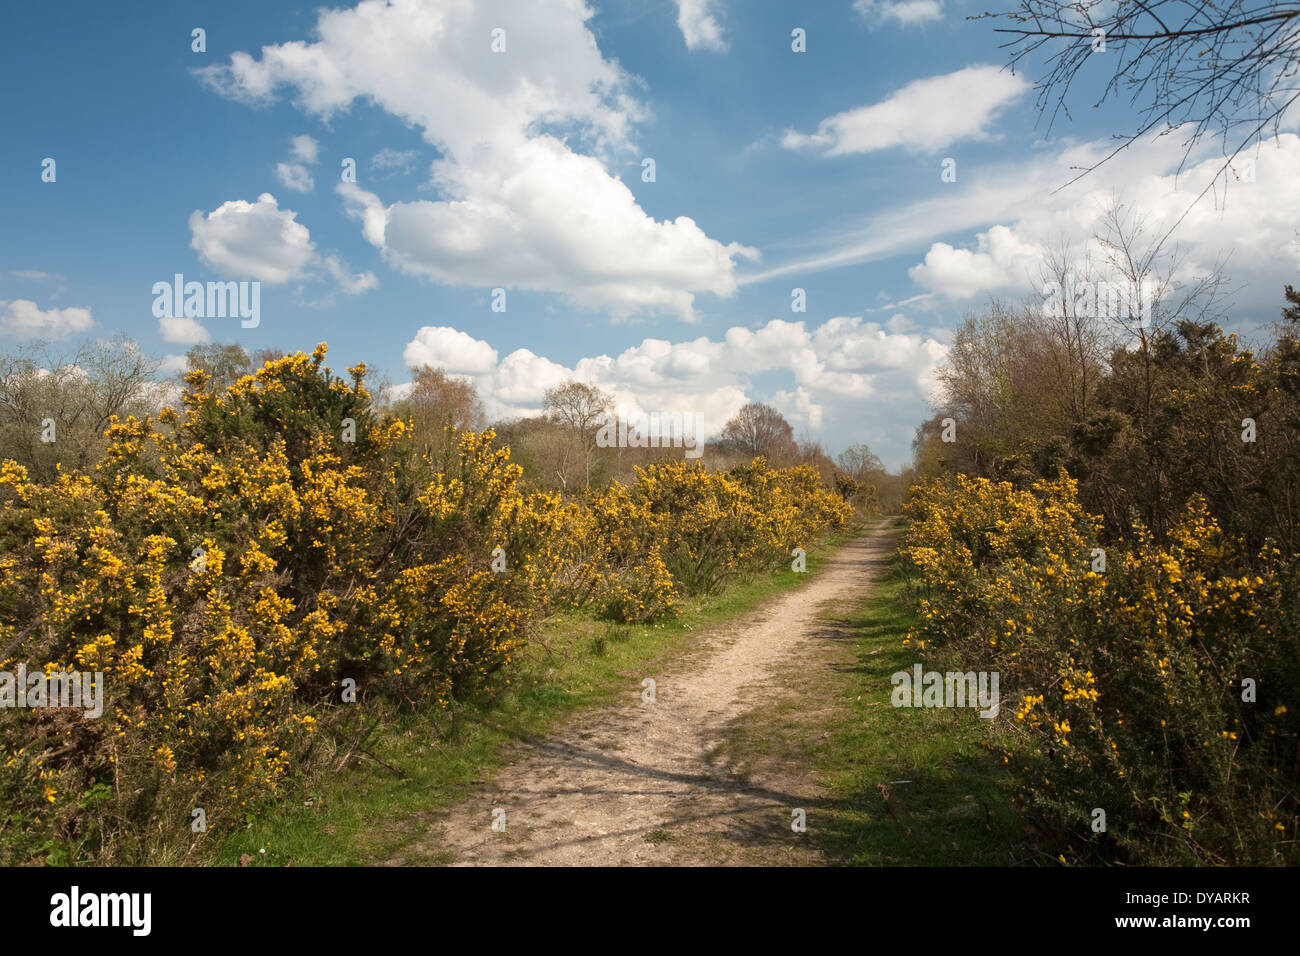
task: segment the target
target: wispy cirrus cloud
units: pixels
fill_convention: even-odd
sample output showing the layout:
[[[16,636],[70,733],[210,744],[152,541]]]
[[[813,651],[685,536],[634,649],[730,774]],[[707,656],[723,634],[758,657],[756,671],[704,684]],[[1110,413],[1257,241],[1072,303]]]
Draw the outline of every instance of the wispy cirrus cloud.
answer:
[[[891,24],[903,27],[917,26],[926,23],[941,20],[943,16],[943,0],[855,0],[853,10],[874,27]]]
[[[1228,253],[1231,279],[1245,281],[1300,272],[1300,245],[1291,211],[1300,207],[1300,137],[1285,132],[1235,160],[1234,181],[1249,162],[1252,176],[1230,185],[1226,195],[1199,196],[1222,169],[1224,159],[1209,149],[1184,166],[1185,148],[1178,136],[1151,135],[1079,180],[1079,171],[1094,167],[1114,149],[1111,140],[1096,140],[1043,149],[1026,160],[985,164],[977,181],[946,184],[931,197],[880,211],[859,228],[805,239],[812,252],[740,278],[743,285],[852,266],[909,254],[921,257],[906,269],[909,280],[923,291],[898,303],[932,310],[946,303],[968,302],[984,294],[1032,294],[1044,248],[1066,242],[1082,253],[1105,228],[1102,218],[1106,208],[1117,201],[1145,220],[1145,234],[1154,240],[1178,226],[1170,240],[1182,253],[1184,275],[1204,274]],[[1257,294],[1267,301],[1278,293],[1268,285]]]

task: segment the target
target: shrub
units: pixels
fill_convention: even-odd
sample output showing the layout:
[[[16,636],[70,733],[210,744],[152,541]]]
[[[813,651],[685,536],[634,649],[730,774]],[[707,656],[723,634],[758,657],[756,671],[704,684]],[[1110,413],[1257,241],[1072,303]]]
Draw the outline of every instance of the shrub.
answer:
[[[1085,514],[1076,499],[1076,483],[1062,472],[1056,481],[1035,483],[1029,490],[964,476],[917,486],[909,510],[913,519],[901,551],[920,574],[922,627],[909,638],[968,668],[998,670],[1014,705],[1001,711],[1026,737],[1018,751],[1002,755],[1024,775],[1024,802],[1071,855],[1146,863],[1271,863],[1295,861],[1297,722],[1286,695],[1300,683],[1300,643],[1296,627],[1297,564],[1271,545],[1256,555],[1241,555],[1210,516],[1204,501],[1194,496],[1162,545],[1140,524],[1131,538],[1105,547],[1105,571],[1092,570],[1100,520]],[[1106,833],[1092,831],[1093,808],[1106,810]],[[1244,679],[1255,682],[1257,700],[1243,701]]]

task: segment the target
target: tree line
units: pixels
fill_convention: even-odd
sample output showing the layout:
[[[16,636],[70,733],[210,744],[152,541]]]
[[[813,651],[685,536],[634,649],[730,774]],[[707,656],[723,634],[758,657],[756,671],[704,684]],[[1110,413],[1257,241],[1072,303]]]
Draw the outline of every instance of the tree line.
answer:
[[[121,337],[63,352],[39,343],[0,357],[0,457],[19,461],[36,481],[52,481],[60,469],[84,469],[99,458],[111,417],[155,415],[163,405],[178,402],[184,375],[202,369],[214,390],[223,390],[285,354],[276,349],[247,350],[235,343],[198,344],[186,354],[186,369],[172,379],[131,340]],[[615,411],[613,394],[587,382],[569,381],[546,390],[539,414],[490,422],[475,384],[440,368],[427,365],[411,369],[411,386],[398,397],[389,380],[375,381],[375,407],[411,422],[417,448],[434,466],[451,465],[457,453],[457,432],[492,428],[500,447],[509,447],[530,486],[570,495],[617,480],[632,481],[635,467],[682,459],[681,448],[601,447],[596,438],[603,422]],[[909,480],[903,473],[891,473],[866,444],[853,444],[833,459],[816,439],[796,440],[793,427],[775,407],[751,401],[727,421],[720,432],[703,444],[709,467],[724,470],[762,456],[776,469],[807,463],[815,468],[826,486],[865,511],[897,512]],[[55,440],[42,440],[42,422],[55,421]]]

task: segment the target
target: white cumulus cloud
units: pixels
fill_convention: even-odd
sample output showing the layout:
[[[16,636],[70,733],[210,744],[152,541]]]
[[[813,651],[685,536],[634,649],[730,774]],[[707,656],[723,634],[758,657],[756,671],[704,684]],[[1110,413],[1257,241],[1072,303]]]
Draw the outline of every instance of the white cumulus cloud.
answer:
[[[301,164],[279,162],[275,168],[275,173],[280,182],[288,188],[300,192],[307,193],[314,190],[314,180],[308,169]]]
[[[211,336],[207,329],[193,317],[162,317],[159,321],[159,334],[165,342],[176,344],[189,345],[207,344],[211,340]]]
[[[484,374],[496,366],[498,354],[490,345],[465,333],[449,327],[422,327],[404,351],[404,360],[409,367],[416,368],[425,365],[444,368],[450,372]]]
[[[404,351],[408,366],[428,364],[468,378],[476,385],[490,418],[539,414],[546,389],[572,379],[606,388],[628,412],[679,412],[698,416],[701,437],[715,433],[749,400],[766,401],[777,406],[798,429],[834,429],[840,434],[862,436],[864,413],[868,408],[871,427],[886,419],[904,422],[891,438],[871,442],[896,463],[905,459],[912,435],[911,423],[925,417],[937,365],[946,348],[932,337],[887,329],[858,317],[835,317],[811,329],[803,322],[773,320],[758,328],[731,327],[718,339],[703,337],[677,342],[650,337],[618,354],[583,357],[567,365],[521,348],[502,357],[486,342],[451,327],[423,327]],[[764,393],[755,389],[754,376],[765,373],[787,378],[789,386]]]
[[[190,216],[191,245],[204,263],[228,278],[251,278],[271,284],[280,284],[298,278],[316,255],[308,228],[296,221],[296,213],[279,207],[274,195],[263,192],[253,204],[243,200],[230,200],[207,214],[197,210]]]
[[[321,11],[313,40],[263,46],[259,56],[235,52],[227,64],[200,69],[200,75],[222,94],[251,103],[268,103],[282,85],[296,90],[295,105],[324,120],[362,99],[418,129],[442,156],[431,167],[437,201],[390,202],[353,184],[339,185],[348,207],[363,222],[364,234],[398,270],[454,284],[517,288],[561,293],[580,305],[625,314],[646,310],[665,310],[691,319],[697,293],[734,294],[736,258],[757,256],[751,248],[710,238],[688,215],[658,221],[641,209],[630,189],[608,171],[606,156],[632,150],[631,131],[646,111],[628,92],[633,82],[614,61],[605,59],[586,23],[593,11],[572,0],[512,0],[490,6],[445,0],[434,2],[364,0],[353,9]],[[506,53],[492,53],[489,39],[497,27],[505,31]]]
[[[978,235],[976,250],[957,248],[943,242],[934,243],[926,254],[924,262],[910,268],[907,273],[917,284],[931,291],[936,291],[957,299],[969,299],[982,294],[1028,282],[1041,261],[1043,250],[1042,244],[1028,242],[1007,226],[999,225]]]
[[[87,330],[94,325],[90,308],[74,308],[42,310],[32,300],[18,299],[8,302],[0,302],[0,331],[11,335],[50,339],[58,339]]]
[[[728,48],[723,36],[722,29],[714,13],[718,0],[676,0],[678,9],[678,25],[688,49],[693,50],[703,49],[722,52]]]
[[[917,153],[929,153],[961,140],[990,138],[989,125],[1007,105],[1024,95],[1032,86],[1021,77],[994,65],[976,65],[943,75],[928,77],[912,81],[880,102],[838,113],[821,121],[816,131],[810,134],[787,130],[781,142],[788,149],[809,149],[831,157],[899,147]]]

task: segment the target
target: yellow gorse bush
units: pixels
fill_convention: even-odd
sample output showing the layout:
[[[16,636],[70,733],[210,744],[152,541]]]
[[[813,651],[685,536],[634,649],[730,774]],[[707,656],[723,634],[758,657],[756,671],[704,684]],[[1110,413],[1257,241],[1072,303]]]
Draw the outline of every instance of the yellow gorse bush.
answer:
[[[339,379],[324,365],[324,344],[310,354],[287,355],[216,394],[203,371],[189,374],[181,411],[165,409],[158,422],[113,420],[102,459],[91,473],[61,473],[52,484],[35,483],[15,462],[0,463],[0,648],[19,642],[1,668],[104,672],[105,714],[95,721],[67,709],[0,710],[0,862],[26,862],[45,852],[51,859],[142,860],[150,832],[189,845],[192,808],[203,808],[209,830],[230,826],[245,805],[281,787],[350,677],[362,701],[369,695],[438,708],[483,689],[527,641],[532,623],[556,607],[584,606],[621,621],[642,621],[673,612],[681,594],[709,590],[730,573],[771,569],[847,518],[850,510],[807,469],[768,470],[764,461],[721,475],[687,464],[655,465],[577,502],[525,488],[521,469],[491,431],[459,433],[455,465],[438,471],[416,454],[409,423],[373,413],[361,365]],[[356,440],[342,440],[349,419]]]
[[[588,566],[601,569],[605,595],[596,597],[606,614],[622,621],[645,620],[671,610],[679,593],[711,593],[729,577],[740,572],[769,571],[789,562],[792,549],[809,544],[829,529],[844,525],[852,509],[822,485],[816,471],[807,465],[772,471],[761,457],[725,473],[707,471],[698,463],[667,463],[636,469],[637,480],[629,486],[615,481],[608,489],[590,494],[586,509],[587,538],[601,551],[589,557]]]
[[[1295,861],[1297,727],[1281,703],[1300,683],[1300,646],[1295,625],[1297,569],[1270,546],[1258,555],[1239,555],[1197,497],[1161,544],[1140,524],[1130,540],[1105,545],[1105,570],[1094,570],[1101,523],[1078,506],[1076,483],[1062,471],[1058,479],[1018,490],[1010,484],[959,476],[914,487],[903,554],[920,575],[920,627],[906,638],[968,669],[998,670],[1015,704],[1001,711],[1025,741],[1003,755],[1023,775],[1025,804],[1077,854],[1095,853],[1140,863],[1180,861],[1218,863]],[[1090,827],[1095,807],[1106,811],[1107,831],[1098,834]]]

